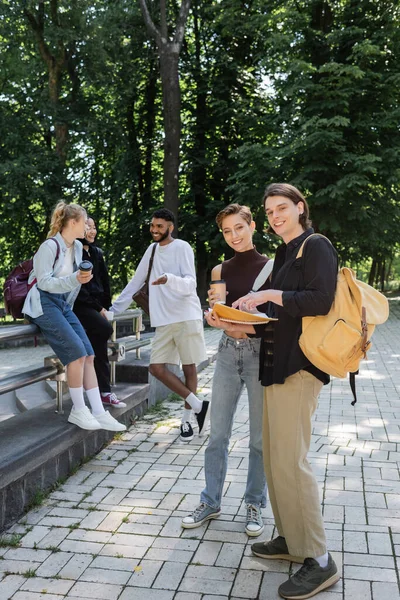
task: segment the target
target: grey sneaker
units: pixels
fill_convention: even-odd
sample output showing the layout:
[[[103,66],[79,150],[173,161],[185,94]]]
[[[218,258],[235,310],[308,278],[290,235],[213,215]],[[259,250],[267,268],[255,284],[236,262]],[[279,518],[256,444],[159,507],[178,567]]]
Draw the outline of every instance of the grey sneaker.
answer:
[[[256,556],[267,559],[281,559],[290,561],[292,562],[301,563],[305,562],[303,558],[297,557],[290,555],[286,542],[285,537],[279,536],[272,540],[266,542],[262,542],[256,543],[251,546],[252,553]]]
[[[313,596],[335,584],[340,578],[337,567],[330,554],[328,556],[328,565],[324,568],[319,565],[317,561],[312,558],[306,558],[302,567],[291,577],[279,587],[278,591],[281,597],[293,600],[305,600]]]
[[[246,509],[247,509],[246,522],[245,533],[250,537],[258,537],[264,530],[264,524],[262,519],[261,510],[260,506],[249,504],[247,504]]]
[[[189,529],[196,528],[200,526],[205,522],[211,519],[218,518],[221,513],[221,509],[215,509],[211,507],[204,503],[200,503],[193,512],[189,515],[183,518],[181,524],[182,528]]]

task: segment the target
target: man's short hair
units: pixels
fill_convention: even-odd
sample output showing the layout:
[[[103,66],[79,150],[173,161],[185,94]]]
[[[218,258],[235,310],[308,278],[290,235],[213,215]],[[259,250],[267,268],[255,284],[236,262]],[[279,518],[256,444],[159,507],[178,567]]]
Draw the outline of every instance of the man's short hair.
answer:
[[[218,214],[216,218],[216,222],[219,228],[222,229],[222,223],[224,218],[233,215],[238,214],[242,218],[250,225],[252,221],[252,214],[250,208],[244,205],[240,205],[237,203],[232,203],[221,210]]]
[[[158,209],[153,213],[151,218],[154,219],[152,218],[162,219],[171,222],[175,225],[175,217],[173,213],[169,209],[163,208],[159,208],[161,209]]]

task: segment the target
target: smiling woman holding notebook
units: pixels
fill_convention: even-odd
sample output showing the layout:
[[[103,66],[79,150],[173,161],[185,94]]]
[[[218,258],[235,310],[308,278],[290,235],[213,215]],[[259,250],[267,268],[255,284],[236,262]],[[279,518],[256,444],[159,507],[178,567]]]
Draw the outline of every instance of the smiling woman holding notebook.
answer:
[[[221,513],[221,502],[228,461],[228,447],[237,405],[244,386],[247,388],[249,405],[250,435],[249,448],[249,462],[245,495],[246,509],[246,521],[245,530],[247,535],[255,537],[261,534],[264,528],[260,509],[266,505],[266,489],[262,455],[262,414],[263,392],[259,381],[258,364],[260,344],[260,339],[250,339],[245,332],[223,333],[219,346],[212,389],[210,438],[205,454],[205,470],[206,486],[201,495],[200,503],[191,514],[182,519],[182,528],[196,528],[208,520],[218,517]],[[216,220],[228,245],[236,251],[234,257],[216,266],[212,272],[212,280],[225,280],[227,293],[225,306],[217,303],[222,299],[214,288],[209,290],[209,301],[211,306],[216,306],[221,310],[237,312],[228,306],[252,289],[268,289],[269,285],[268,277],[272,269],[272,261],[257,252],[252,241],[255,225],[249,208],[238,204],[231,204],[219,213]]]

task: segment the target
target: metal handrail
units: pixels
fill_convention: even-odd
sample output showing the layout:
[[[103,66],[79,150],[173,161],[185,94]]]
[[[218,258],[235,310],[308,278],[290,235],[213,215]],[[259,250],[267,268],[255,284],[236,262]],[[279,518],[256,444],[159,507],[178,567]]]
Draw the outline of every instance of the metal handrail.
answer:
[[[36,383],[55,376],[59,373],[57,367],[40,367],[26,372],[8,376],[0,379],[0,394],[2,394],[19,389],[28,385]]]
[[[41,335],[40,329],[36,325],[32,324],[24,324],[22,325],[8,326],[4,326],[0,327],[0,342],[11,340],[24,338]]]
[[[0,378],[0,395],[7,393],[47,379],[50,379],[57,382],[57,412],[62,413],[63,382],[65,379],[65,369],[59,360],[55,357],[45,357],[45,366],[20,373]],[[0,327],[0,342],[11,340],[31,337],[41,335],[40,329],[35,324],[17,325]],[[140,341],[140,334],[142,326],[142,313],[141,309],[132,309],[116,315],[111,322],[113,325],[113,333],[111,338],[115,343],[116,339],[116,323],[119,321],[134,319],[135,321],[134,325],[136,339]],[[111,362],[111,384],[115,385],[115,362]],[[137,355],[140,359],[140,348],[136,348]]]

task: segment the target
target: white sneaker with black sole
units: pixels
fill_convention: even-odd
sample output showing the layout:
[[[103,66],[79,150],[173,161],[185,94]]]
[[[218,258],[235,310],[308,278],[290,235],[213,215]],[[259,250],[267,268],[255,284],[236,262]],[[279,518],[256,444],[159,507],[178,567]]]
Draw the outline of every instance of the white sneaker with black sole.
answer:
[[[188,422],[183,422],[185,423],[181,423],[180,430],[180,440],[186,442],[188,442],[192,440],[194,436],[193,430],[191,424]]]

